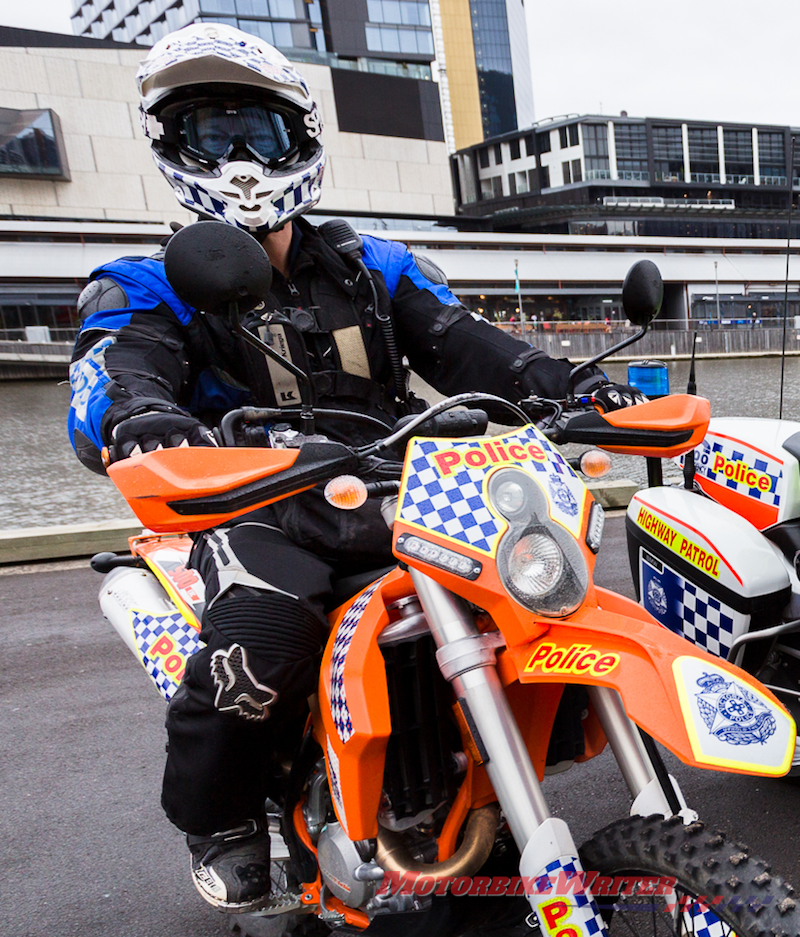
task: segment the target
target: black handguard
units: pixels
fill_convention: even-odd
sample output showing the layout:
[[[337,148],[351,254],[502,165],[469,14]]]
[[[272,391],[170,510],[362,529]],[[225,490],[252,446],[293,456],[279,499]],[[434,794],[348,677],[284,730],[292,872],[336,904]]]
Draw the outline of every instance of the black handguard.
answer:
[[[112,433],[112,443],[109,447],[110,462],[118,461],[141,453],[153,451],[159,448],[174,448],[182,446],[217,446],[211,430],[195,418],[184,414],[171,412],[146,412],[128,418],[117,424]]]

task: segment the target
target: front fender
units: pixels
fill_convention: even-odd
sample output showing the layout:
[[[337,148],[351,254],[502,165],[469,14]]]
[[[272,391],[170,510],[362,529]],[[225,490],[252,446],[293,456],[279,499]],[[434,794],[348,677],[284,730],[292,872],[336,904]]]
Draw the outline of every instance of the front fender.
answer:
[[[548,632],[526,646],[510,648],[501,654],[498,662],[504,682],[539,683],[573,683],[611,687],[618,691],[632,720],[688,765],[746,774],[782,776],[790,769],[795,749],[795,723],[787,711],[767,689],[743,670],[705,652],[656,623],[634,602],[600,588],[596,589],[599,607],[585,607],[569,619],[550,622]]]

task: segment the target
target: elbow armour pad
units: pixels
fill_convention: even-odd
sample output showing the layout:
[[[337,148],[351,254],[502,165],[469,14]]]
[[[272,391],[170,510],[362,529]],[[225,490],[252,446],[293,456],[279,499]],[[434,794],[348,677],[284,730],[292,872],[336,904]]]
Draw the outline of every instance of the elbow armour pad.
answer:
[[[126,293],[115,281],[108,277],[102,277],[90,282],[79,295],[77,302],[77,310],[81,323],[97,311],[116,309],[123,309],[129,307],[129,301]]]
[[[449,286],[447,278],[443,271],[427,256],[411,252],[414,260],[421,273],[430,281],[438,285]]]

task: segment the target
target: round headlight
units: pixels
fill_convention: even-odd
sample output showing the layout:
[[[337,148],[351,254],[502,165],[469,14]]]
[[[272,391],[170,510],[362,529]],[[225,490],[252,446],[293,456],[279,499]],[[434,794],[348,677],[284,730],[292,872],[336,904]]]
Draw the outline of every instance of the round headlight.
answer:
[[[508,574],[514,586],[522,593],[532,598],[547,593],[552,590],[564,573],[564,561],[562,551],[551,537],[541,533],[531,533],[520,538],[514,546],[508,559]]]

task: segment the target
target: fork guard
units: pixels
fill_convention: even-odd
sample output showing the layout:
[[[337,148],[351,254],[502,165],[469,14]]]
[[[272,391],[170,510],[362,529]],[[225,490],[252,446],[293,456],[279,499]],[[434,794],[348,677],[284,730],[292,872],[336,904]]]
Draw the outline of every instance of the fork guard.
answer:
[[[526,646],[509,648],[497,657],[502,682],[523,684],[576,683],[609,687],[618,691],[631,719],[685,763],[698,767],[746,774],[781,776],[789,771],[795,749],[796,730],[793,718],[777,699],[740,668],[707,653],[659,625],[637,603],[596,586],[598,607],[585,606],[568,620],[550,622],[547,632]]]

